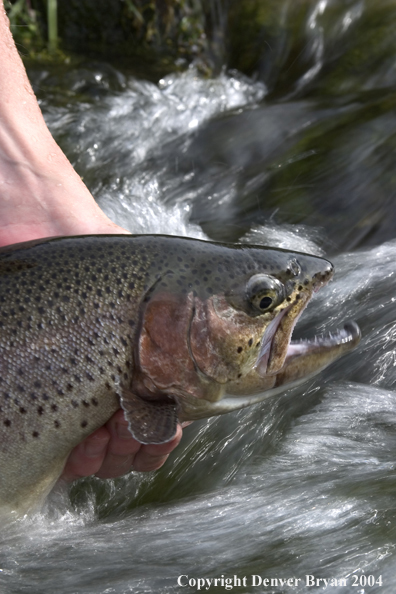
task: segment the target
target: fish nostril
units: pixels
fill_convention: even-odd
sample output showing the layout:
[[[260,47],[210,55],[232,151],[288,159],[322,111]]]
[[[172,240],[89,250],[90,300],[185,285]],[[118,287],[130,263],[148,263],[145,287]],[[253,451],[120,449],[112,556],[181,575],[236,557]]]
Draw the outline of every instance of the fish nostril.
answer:
[[[289,262],[287,267],[286,272],[294,276],[296,276],[300,275],[301,271],[301,267],[299,263],[296,258],[292,258]]]

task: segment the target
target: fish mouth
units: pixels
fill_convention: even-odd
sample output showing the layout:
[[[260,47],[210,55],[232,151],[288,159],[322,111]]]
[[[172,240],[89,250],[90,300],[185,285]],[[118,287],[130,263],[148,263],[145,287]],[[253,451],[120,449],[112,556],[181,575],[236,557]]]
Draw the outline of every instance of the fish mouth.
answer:
[[[360,342],[361,334],[358,324],[352,320],[346,322],[342,328],[324,334],[316,335],[312,338],[292,340],[291,336],[300,314],[295,318],[284,358],[282,364],[277,367],[273,362],[273,347],[275,338],[278,332],[281,332],[281,324],[290,309],[286,307],[272,323],[265,334],[255,367],[257,374],[262,377],[290,373],[291,367],[299,376],[310,375],[311,370],[316,372],[328,365],[342,354],[354,348]]]
[[[285,362],[289,362],[293,358],[298,357],[320,350],[325,351],[329,349],[337,348],[343,345],[346,346],[350,345],[352,349],[361,338],[361,333],[359,327],[355,321],[351,320],[344,324],[343,328],[339,328],[334,332],[330,332],[321,335],[317,335],[313,338],[309,339],[291,340],[288,349]]]

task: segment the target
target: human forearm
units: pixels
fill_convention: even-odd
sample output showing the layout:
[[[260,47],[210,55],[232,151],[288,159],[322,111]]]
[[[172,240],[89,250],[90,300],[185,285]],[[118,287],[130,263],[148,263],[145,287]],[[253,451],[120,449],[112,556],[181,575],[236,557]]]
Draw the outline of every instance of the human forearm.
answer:
[[[125,232],[109,220],[99,208],[88,190],[50,134],[43,117],[11,35],[7,16],[0,0],[0,185],[0,246],[45,236],[75,234]]]

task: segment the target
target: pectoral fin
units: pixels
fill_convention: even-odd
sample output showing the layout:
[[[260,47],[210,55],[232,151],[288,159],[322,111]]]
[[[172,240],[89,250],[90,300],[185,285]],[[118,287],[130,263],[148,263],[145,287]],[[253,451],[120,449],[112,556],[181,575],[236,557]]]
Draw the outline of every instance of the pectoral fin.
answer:
[[[143,444],[160,444],[168,442],[175,436],[177,428],[178,417],[177,412],[177,405],[169,401],[148,401],[130,392],[124,392],[121,398],[121,407],[123,408],[125,417],[129,425],[129,430],[135,439]]]

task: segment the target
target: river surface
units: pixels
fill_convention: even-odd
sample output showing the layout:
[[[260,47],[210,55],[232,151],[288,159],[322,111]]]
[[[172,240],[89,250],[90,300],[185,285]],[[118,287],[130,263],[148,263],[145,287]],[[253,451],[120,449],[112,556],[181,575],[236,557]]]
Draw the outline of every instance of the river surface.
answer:
[[[396,51],[393,55],[394,2],[319,2],[313,4],[300,33],[311,50],[309,63],[283,95],[262,79],[253,80],[227,70],[212,80],[202,79],[193,68],[182,74],[169,75],[155,84],[105,64],[89,63],[72,69],[31,68],[29,73],[51,130],[109,217],[134,233],[163,233],[218,240],[249,241],[330,256],[337,268],[334,281],[314,297],[296,330],[301,337],[332,330],[352,318],[359,323],[364,337],[357,349],[306,384],[246,410],[195,423],[185,430],[182,442],[160,471],[146,475],[134,473],[116,480],[83,479],[67,493],[55,492],[40,515],[11,522],[0,531],[0,594],[190,594],[198,591],[277,594],[314,592],[395,594],[396,580],[396,219],[395,215]],[[361,76],[351,61],[351,50],[364,47],[367,31],[381,25],[382,60],[368,66]],[[343,75],[331,86],[327,83],[335,69]],[[378,21],[367,20],[378,5]],[[217,585],[199,582],[218,578]],[[334,9],[340,13],[334,29]]]

